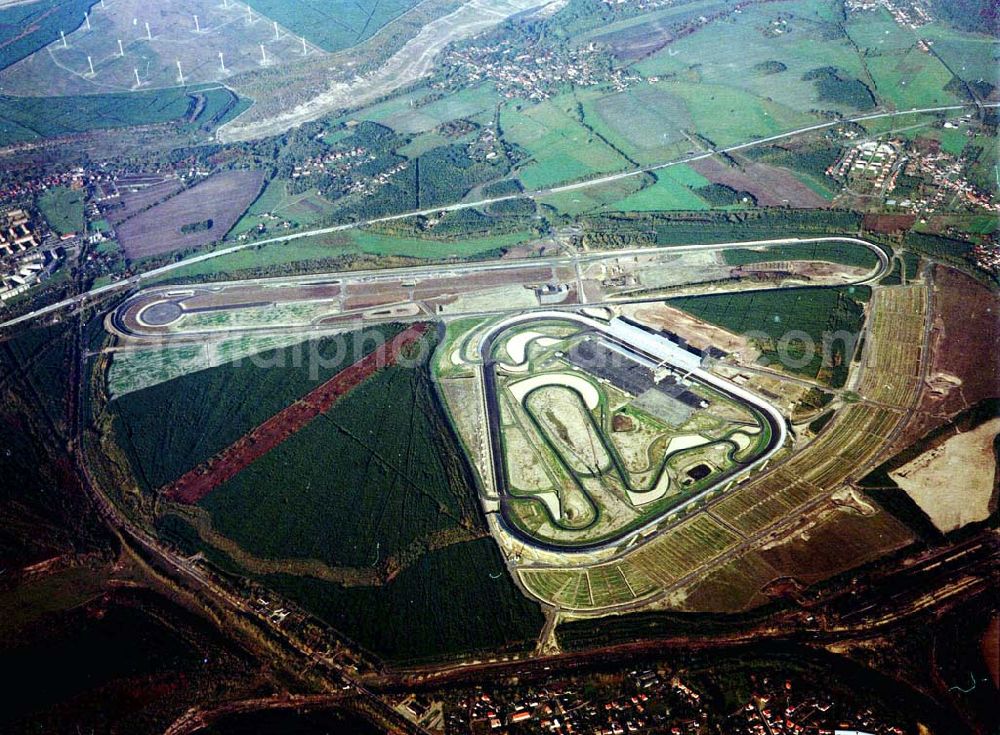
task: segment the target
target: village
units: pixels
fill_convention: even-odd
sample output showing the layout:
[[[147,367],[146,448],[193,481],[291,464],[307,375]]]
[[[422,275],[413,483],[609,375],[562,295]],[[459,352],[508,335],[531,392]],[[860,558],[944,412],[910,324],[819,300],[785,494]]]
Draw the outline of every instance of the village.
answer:
[[[445,80],[434,83],[436,88],[451,88],[491,81],[495,83],[498,92],[506,99],[525,99],[537,102],[548,99],[569,83],[577,87],[595,86],[608,83],[617,91],[625,90],[636,76],[623,68],[609,68],[601,48],[594,43],[579,49],[561,49],[557,47],[528,48],[514,40],[505,39],[490,45],[475,45],[449,51],[441,62]]]
[[[865,706],[846,706],[826,691],[779,674],[753,678],[751,691],[734,711],[724,715],[699,689],[697,678],[663,665],[633,669],[623,674],[590,676],[537,688],[526,685],[504,689],[463,691],[443,701],[411,695],[400,702],[396,709],[433,732],[502,735],[624,735],[662,733],[666,735],[695,735],[712,732],[754,735],[902,735],[904,731],[887,716]]]
[[[849,145],[835,163],[826,168],[826,175],[845,186],[848,194],[875,198],[889,207],[917,215],[932,214],[946,208],[955,208],[959,210],[1000,212],[1000,204],[970,181],[966,173],[970,164],[964,148],[959,154],[948,153],[938,141],[930,138],[907,139],[895,137],[887,139],[867,139]],[[968,136],[970,122],[965,118],[942,121],[939,125],[941,132]],[[905,177],[907,185],[901,186]]]

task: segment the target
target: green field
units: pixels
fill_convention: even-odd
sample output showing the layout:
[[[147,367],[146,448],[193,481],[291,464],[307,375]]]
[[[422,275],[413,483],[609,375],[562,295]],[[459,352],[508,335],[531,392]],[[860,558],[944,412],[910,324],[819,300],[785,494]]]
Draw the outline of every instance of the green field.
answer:
[[[629,162],[617,151],[580,123],[575,116],[575,103],[568,96],[549,100],[533,106],[506,105],[501,112],[501,124],[506,140],[525,149],[531,157],[517,173],[527,190],[538,189],[600,173],[624,170],[630,166]]]
[[[369,38],[394,19],[418,3],[413,0],[359,0],[355,2],[331,4],[322,0],[297,0],[293,4],[283,0],[248,0],[251,7],[327,51],[335,51],[353,46]]]
[[[53,230],[60,235],[76,233],[82,234],[84,230],[84,191],[61,186],[44,191],[38,198],[37,204],[43,216]]]
[[[782,366],[779,350],[780,339],[793,332],[807,335],[812,342],[812,348],[797,337],[787,344],[787,354],[795,364],[785,361],[784,367],[792,372],[820,378],[840,387],[846,379],[851,354],[843,339],[832,341],[829,353],[830,360],[824,365],[823,352],[823,334],[842,331],[858,336],[864,319],[861,302],[868,298],[870,291],[867,287],[846,287],[842,288],[806,288],[699,296],[671,299],[667,303],[690,313],[698,318],[738,334],[754,333],[753,341],[759,346],[767,363]]]
[[[150,490],[160,487],[232,443],[238,438],[376,346],[370,342],[358,346],[352,333],[342,340],[333,337],[293,347],[261,353],[259,362],[233,363],[194,373],[122,396],[110,404],[117,441],[124,448],[140,485]],[[388,340],[399,328],[384,327],[378,332]],[[325,362],[309,359],[313,349]],[[295,367],[297,353],[302,356]]]
[[[953,77],[940,60],[916,47],[917,38],[913,32],[898,25],[885,9],[870,12],[853,14],[847,29],[849,35],[862,51],[866,67],[879,97],[901,110],[961,103],[960,98],[944,89]]]
[[[468,468],[437,400],[425,361],[419,368],[395,366],[378,373],[336,403],[334,407],[208,495],[200,504],[209,512],[215,530],[238,543],[246,552],[265,558],[312,558],[334,566],[365,567],[404,552],[413,544],[425,543],[433,534],[478,524]]]
[[[770,99],[777,107],[765,109],[771,115],[782,109],[785,115],[804,113],[820,108],[849,112],[851,107],[824,102],[820,106],[818,94],[812,83],[802,79],[803,75],[817,67],[832,66],[851,79],[863,77],[863,66],[856,51],[840,29],[839,4],[828,0],[803,0],[798,2],[752,5],[726,20],[713,23],[705,29],[679,39],[667,48],[640,62],[636,67],[645,75],[675,75],[679,81],[687,81],[739,90],[756,99],[757,106]],[[780,34],[768,35],[763,32],[779,17],[786,20]],[[755,69],[778,69],[774,61],[785,68],[776,74]],[[700,133],[705,120],[694,115],[696,126]]]
[[[659,85],[644,85],[591,100],[584,104],[585,118],[587,122],[608,139],[614,140],[619,147],[635,160],[647,163],[663,160],[666,153],[675,149],[668,147],[680,143],[688,144],[683,132],[692,128],[692,119],[682,100]]]
[[[687,165],[678,165],[655,172],[657,182],[615,203],[614,208],[620,211],[626,211],[703,210],[709,209],[710,205],[691,189],[708,185],[709,181]]]
[[[967,81],[984,80],[996,86],[998,80],[998,66],[1000,66],[1000,43],[988,36],[964,32],[952,28],[939,21],[921,28],[921,36],[933,41],[934,50],[955,74]]]
[[[530,240],[535,234],[529,230],[493,236],[453,240],[437,240],[385,235],[363,230],[350,230],[301,239],[286,243],[277,243],[246,249],[176,269],[164,275],[159,281],[215,276],[250,275],[281,267],[292,269],[339,268],[355,256],[370,255],[436,260],[480,257]]]
[[[840,242],[821,242],[808,245],[775,246],[760,250],[749,250],[739,249],[723,251],[723,256],[727,265],[739,265],[763,262],[791,260],[825,261],[868,268],[874,268],[878,263],[878,259],[873,252],[864,246]]]
[[[438,658],[475,651],[505,649],[522,650],[532,647],[544,620],[536,604],[528,600],[512,582],[493,540],[486,538],[455,545],[423,555],[417,564],[403,571],[389,584],[379,587],[343,587],[306,577],[271,575],[261,578],[268,586],[296,601],[314,614],[378,655],[394,660]]]
[[[331,203],[322,198],[315,189],[293,195],[288,192],[288,179],[273,178],[269,180],[261,193],[236,224],[229,235],[234,237],[262,225],[266,228],[274,225],[273,215],[283,222],[287,221],[296,227],[307,227],[315,225],[327,214],[332,207]]]
[[[486,112],[491,114],[499,98],[492,84],[482,84],[474,87],[461,89],[447,94],[426,104],[415,104],[421,101],[420,97],[412,97],[414,105],[387,105],[383,108],[384,114],[378,115],[378,121],[402,133],[411,134],[429,131],[445,122],[461,118],[470,118]],[[366,109],[366,119],[372,119]]]
[[[201,88],[196,87],[181,90],[172,89],[110,94],[51,97],[14,97],[0,95],[0,145],[50,137],[82,133],[91,130],[115,128],[173,122],[179,122],[187,129],[212,127],[223,123],[246,109],[250,105],[223,87]],[[197,107],[196,96],[202,97],[205,103],[194,119],[189,117]]]

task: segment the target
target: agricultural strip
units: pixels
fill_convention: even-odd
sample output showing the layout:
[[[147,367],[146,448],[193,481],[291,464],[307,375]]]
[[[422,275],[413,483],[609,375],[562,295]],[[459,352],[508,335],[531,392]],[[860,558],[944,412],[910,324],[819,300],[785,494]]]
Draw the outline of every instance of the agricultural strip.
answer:
[[[404,348],[418,340],[427,330],[428,324],[418,324],[397,335],[392,341],[384,344],[326,382],[295,403],[276,414],[215,456],[191,470],[162,490],[168,499],[190,504],[196,503],[219,485],[225,482],[309,423],[318,415],[329,410],[336,401],[382,367],[393,364]]]

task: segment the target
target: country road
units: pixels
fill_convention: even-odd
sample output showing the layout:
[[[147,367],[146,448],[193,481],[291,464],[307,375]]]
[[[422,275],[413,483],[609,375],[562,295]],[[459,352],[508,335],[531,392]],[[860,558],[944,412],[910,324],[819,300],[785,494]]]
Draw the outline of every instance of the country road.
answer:
[[[977,109],[976,105],[955,105],[868,114],[821,123],[715,150],[686,156],[667,162],[639,168],[551,188],[424,209],[310,230],[267,239],[237,244],[182,260],[141,273],[131,278],[102,286],[0,323],[0,329],[8,328],[53,312],[82,303],[121,289],[137,285],[143,281],[156,278],[177,269],[249,248],[318,236],[411,217],[479,207],[499,202],[523,198],[536,199],[547,195],[593,187],[624,179],[642,175],[721,154],[729,153],[829,128],[847,122],[860,122],[906,114],[915,114]],[[982,105],[989,108],[1000,108],[1000,102]]]

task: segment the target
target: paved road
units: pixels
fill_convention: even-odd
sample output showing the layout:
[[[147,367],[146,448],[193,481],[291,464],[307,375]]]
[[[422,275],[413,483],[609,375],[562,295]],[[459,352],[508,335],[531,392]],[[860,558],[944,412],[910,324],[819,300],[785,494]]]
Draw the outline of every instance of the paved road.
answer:
[[[838,285],[862,285],[876,282],[889,271],[889,256],[880,246],[860,238],[845,236],[830,236],[813,238],[784,238],[694,245],[662,246],[582,253],[513,261],[486,261],[470,264],[444,264],[375,270],[334,272],[297,276],[213,282],[204,286],[216,289],[234,285],[300,285],[335,282],[358,283],[395,280],[404,277],[408,279],[453,277],[467,274],[574,265],[579,281],[583,264],[642,255],[670,254],[675,255],[696,252],[775,246],[808,245],[825,242],[845,242],[869,248],[879,261],[877,267],[860,279]],[[112,328],[118,335],[136,338],[154,338],[158,343],[189,340],[196,337],[219,336],[224,333],[251,333],[259,335],[284,334],[293,331],[319,333],[319,324],[306,324],[296,327],[236,327],[229,329],[187,330],[168,333],[140,331],[129,327],[124,316],[136,299],[178,290],[178,285],[149,287],[119,304],[113,313]],[[662,301],[662,295],[638,298],[616,297],[590,303],[585,302],[582,287],[578,284],[579,303],[551,306],[546,308],[575,310],[588,305],[592,306]],[[447,316],[451,318],[492,315],[527,310],[521,306],[510,306],[502,303],[493,308],[464,312],[450,312]],[[426,320],[429,315],[425,309],[408,316],[395,314],[386,317],[384,321]],[[342,312],[339,317],[360,318],[369,308]],[[339,331],[351,324],[346,321],[330,326],[329,331]],[[379,323],[377,319],[364,319],[366,324]]]
[[[242,250],[248,248],[328,234],[411,217],[485,206],[494,203],[521,198],[534,199],[548,195],[592,187],[711,157],[717,154],[730,153],[812,132],[827,129],[846,122],[862,122],[899,115],[942,112],[978,109],[977,105],[954,105],[869,114],[821,123],[715,150],[686,156],[669,162],[644,167],[556,187],[517,194],[457,203],[440,207],[410,211],[404,213],[295,233],[283,236],[238,244],[199,255],[144,272],[131,278],[103,286],[28,313],[0,324],[1,330],[99,297],[117,290],[137,285],[143,281],[153,279],[177,269]],[[982,107],[997,108],[1000,103],[992,103]]]
[[[625,541],[643,537],[652,538],[652,531],[662,524],[665,513],[657,514],[639,527],[621,531],[609,538],[573,543],[548,542],[535,535],[524,532],[509,517],[508,503],[510,496],[500,429],[500,408],[497,391],[496,361],[492,355],[495,338],[513,327],[539,320],[559,320],[574,323],[638,354],[643,354],[639,346],[625,343],[604,324],[594,319],[571,312],[539,310],[513,316],[499,322],[481,337],[477,350],[481,361],[478,370],[486,405],[486,422],[489,433],[490,463],[493,469],[494,492],[501,498],[498,520],[508,535],[527,545],[568,556],[580,554],[586,559],[588,554],[625,545]],[[756,408],[770,427],[770,439],[764,450],[749,463],[726,472],[715,482],[670,510],[679,511],[695,505],[738,476],[746,477],[754,469],[763,465],[782,448],[788,435],[786,422],[779,410],[756,394],[700,368],[687,371],[688,375],[728,396]],[[645,355],[650,359],[663,363],[660,356]],[[635,547],[629,542],[629,551]]]

